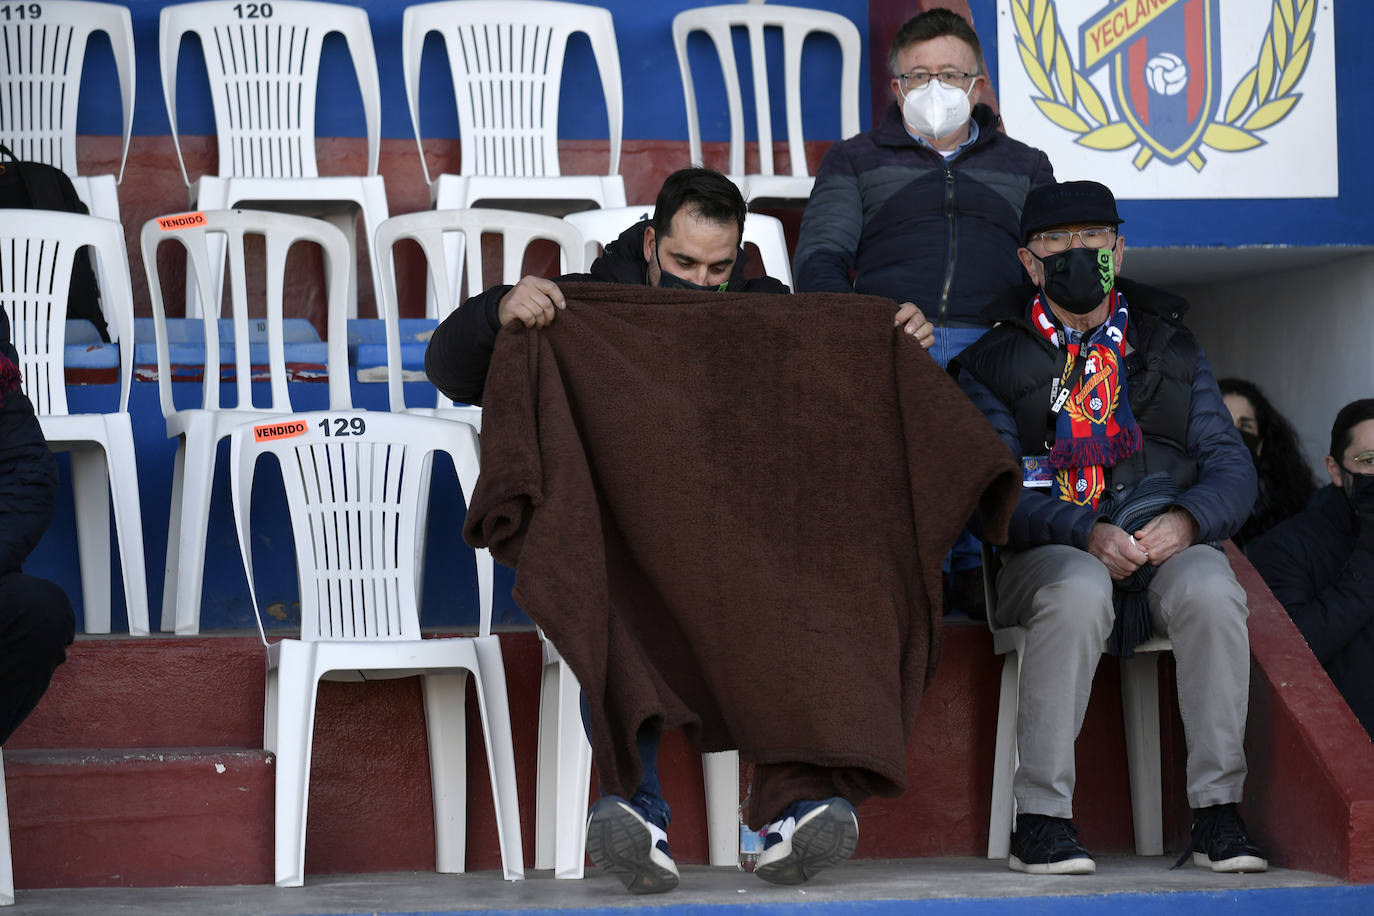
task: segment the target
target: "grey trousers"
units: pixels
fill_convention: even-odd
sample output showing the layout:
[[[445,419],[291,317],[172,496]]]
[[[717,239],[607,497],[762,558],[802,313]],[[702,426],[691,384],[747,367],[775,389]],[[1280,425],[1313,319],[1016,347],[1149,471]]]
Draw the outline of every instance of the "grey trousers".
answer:
[[[1029,629],[1020,669],[1018,730],[1019,764],[1013,783],[1018,812],[1071,818],[1075,775],[1074,744],[1084,718],[1094,673],[1113,625],[1112,583],[1106,567],[1088,552],[1064,545],[1048,545],[1005,556],[997,581],[996,619],[1000,625],[1021,625]],[[1243,743],[1247,713],[1250,664],[1245,596],[1221,550],[1197,544],[1177,554],[1159,568],[1147,591],[1153,633],[1171,638],[1177,674],[1177,691],[1187,750],[1187,796],[1192,808],[1240,801],[1246,772]]]

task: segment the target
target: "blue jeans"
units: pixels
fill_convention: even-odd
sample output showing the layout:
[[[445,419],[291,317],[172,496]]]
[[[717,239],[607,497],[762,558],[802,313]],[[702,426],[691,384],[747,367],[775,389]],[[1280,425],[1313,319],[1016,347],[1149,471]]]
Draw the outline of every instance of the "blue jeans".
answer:
[[[950,361],[964,349],[974,343],[986,332],[986,328],[960,327],[937,327],[934,332],[934,342],[929,352],[942,368],[947,368]],[[944,572],[974,569],[981,566],[981,547],[977,539],[964,529],[960,534],[943,564]]]
[[[665,831],[671,819],[670,807],[663,797],[657,766],[657,757],[660,739],[659,729],[646,724],[637,734],[637,750],[641,761],[642,775],[640,784],[634,795],[628,801],[633,807],[637,808],[644,818]],[[590,742],[589,705],[586,696],[582,693],[580,703],[584,729]],[[604,788],[599,786],[599,791],[604,795]]]

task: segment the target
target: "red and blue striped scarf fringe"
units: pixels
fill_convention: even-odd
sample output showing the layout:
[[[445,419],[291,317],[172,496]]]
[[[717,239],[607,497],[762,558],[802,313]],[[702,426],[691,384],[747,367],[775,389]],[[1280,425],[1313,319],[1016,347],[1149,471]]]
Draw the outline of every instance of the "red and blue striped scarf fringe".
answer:
[[[1115,289],[1112,294],[1112,319],[1080,343],[1066,344],[1069,356],[1059,383],[1064,385],[1074,378],[1077,359],[1089,359],[1086,369],[1056,416],[1055,443],[1048,457],[1048,465],[1056,470],[1057,493],[1062,500],[1096,508],[1107,481],[1105,470],[1143,449],[1143,437],[1130,409],[1123,366],[1128,309],[1124,298]],[[1049,341],[1059,347],[1059,330],[1038,294],[1032,305],[1032,322]]]

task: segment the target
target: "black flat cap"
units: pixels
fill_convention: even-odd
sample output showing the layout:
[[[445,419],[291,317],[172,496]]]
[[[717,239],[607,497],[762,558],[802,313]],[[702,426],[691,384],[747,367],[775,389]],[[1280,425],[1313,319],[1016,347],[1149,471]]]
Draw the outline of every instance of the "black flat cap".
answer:
[[[1034,233],[1051,228],[1073,224],[1088,224],[1119,225],[1123,220],[1118,216],[1114,196],[1109,188],[1099,182],[1088,180],[1078,180],[1042,185],[1032,189],[1027,196],[1023,209],[1020,226],[1023,243]]]

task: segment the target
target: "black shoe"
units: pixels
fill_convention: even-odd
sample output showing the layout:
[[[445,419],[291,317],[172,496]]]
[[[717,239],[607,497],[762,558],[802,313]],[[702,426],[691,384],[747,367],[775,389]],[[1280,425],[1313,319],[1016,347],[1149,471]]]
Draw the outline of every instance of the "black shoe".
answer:
[[[1077,838],[1078,829],[1067,819],[1025,813],[1016,817],[1016,828],[1012,834],[1009,866],[1012,870],[1032,874],[1075,875],[1091,874],[1095,872],[1095,863],[1092,856]]]
[[[1210,868],[1214,872],[1232,873],[1268,871],[1268,864],[1259,848],[1249,839],[1243,822],[1237,812],[1235,804],[1224,804],[1194,810],[1190,844],[1174,867],[1182,866],[1191,852],[1194,865]]]
[[[753,873],[769,883],[788,885],[800,884],[810,879],[819,870],[839,863],[851,857],[857,845],[858,829],[856,812],[848,801],[837,797],[822,801],[798,801],[787,807],[778,819],[765,828],[764,848]]]
[[[587,829],[586,851],[594,864],[618,878],[630,893],[642,894],[666,892],[679,884],[678,870],[671,856],[664,831],[644,818],[637,809],[618,796],[604,796],[590,808]]]

